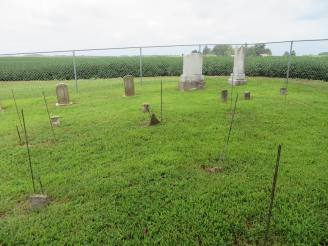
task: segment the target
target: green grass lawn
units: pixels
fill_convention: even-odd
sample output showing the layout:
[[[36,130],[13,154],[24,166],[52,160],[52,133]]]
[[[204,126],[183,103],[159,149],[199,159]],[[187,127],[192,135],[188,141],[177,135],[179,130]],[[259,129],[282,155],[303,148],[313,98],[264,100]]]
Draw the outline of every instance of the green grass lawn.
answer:
[[[291,80],[287,98],[279,95],[279,89],[283,84],[283,79],[259,78],[249,78],[247,85],[234,88],[234,98],[239,92],[239,99],[226,162],[220,162],[219,158],[228,132],[230,119],[230,102],[224,103],[219,100],[219,92],[223,89],[231,90],[226,77],[206,77],[206,90],[183,92],[177,91],[178,77],[164,77],[163,82],[163,124],[147,127],[148,115],[141,112],[142,104],[147,101],[158,116],[160,111],[160,78],[146,78],[142,86],[136,78],[136,97],[123,97],[122,81],[118,79],[79,81],[79,93],[74,92],[74,82],[68,82],[73,105],[66,107],[56,107],[55,82],[0,82],[0,102],[6,111],[0,113],[0,245],[99,244],[122,245],[158,244],[169,245],[237,245],[260,244],[263,238],[278,143],[283,145],[282,156],[272,220],[270,238],[276,245],[328,245],[328,83],[316,81]],[[33,192],[28,166],[26,148],[19,145],[15,126],[18,122],[11,94],[12,88],[16,95],[18,107],[24,109],[31,146],[32,161],[36,175],[41,177],[44,188],[51,199],[51,205],[39,211],[31,211],[28,207],[28,198]],[[54,130],[59,142],[53,142],[41,91],[47,95],[50,110],[52,114],[61,116],[62,126]],[[201,166],[222,167],[224,171],[217,173],[207,173]],[[247,90],[252,92],[252,101],[245,101],[242,94]]]

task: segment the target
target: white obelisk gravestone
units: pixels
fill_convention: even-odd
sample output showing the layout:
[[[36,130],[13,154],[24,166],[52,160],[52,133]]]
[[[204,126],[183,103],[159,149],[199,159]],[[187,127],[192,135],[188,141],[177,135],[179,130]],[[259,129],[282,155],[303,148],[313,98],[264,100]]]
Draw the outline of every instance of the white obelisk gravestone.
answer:
[[[245,69],[245,49],[242,45],[240,48],[235,48],[234,62],[233,71],[229,79],[229,83],[235,85],[239,85],[246,84]]]

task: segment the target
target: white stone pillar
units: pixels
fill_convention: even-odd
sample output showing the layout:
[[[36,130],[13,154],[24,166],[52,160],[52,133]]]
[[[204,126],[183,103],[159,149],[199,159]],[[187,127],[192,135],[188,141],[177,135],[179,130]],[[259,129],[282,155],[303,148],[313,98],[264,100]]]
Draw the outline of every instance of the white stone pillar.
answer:
[[[241,48],[235,48],[234,62],[233,71],[229,79],[229,83],[235,85],[239,85],[246,84],[245,69],[245,64],[244,66],[245,60],[245,50],[244,46],[239,47]]]

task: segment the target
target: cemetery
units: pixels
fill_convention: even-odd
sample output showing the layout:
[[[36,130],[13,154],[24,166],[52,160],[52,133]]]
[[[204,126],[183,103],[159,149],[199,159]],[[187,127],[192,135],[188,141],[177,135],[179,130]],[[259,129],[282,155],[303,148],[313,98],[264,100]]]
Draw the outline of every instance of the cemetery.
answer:
[[[92,244],[116,245],[125,242],[133,245],[154,244],[165,241],[170,245],[178,245],[182,241],[187,244],[214,245],[226,243],[236,245],[256,245],[268,241],[278,245],[288,245],[300,240],[304,245],[326,245],[328,236],[327,212],[328,190],[327,148],[328,144],[328,84],[322,81],[296,78],[289,79],[288,83],[282,78],[248,76],[245,72],[245,50],[242,46],[235,49],[233,69],[231,75],[221,76],[204,75],[202,54],[198,53],[184,55],[180,76],[160,76],[143,78],[142,82],[130,73],[116,78],[79,80],[79,92],[75,92],[74,80],[65,80],[1,82],[0,99],[0,237],[10,244]]]

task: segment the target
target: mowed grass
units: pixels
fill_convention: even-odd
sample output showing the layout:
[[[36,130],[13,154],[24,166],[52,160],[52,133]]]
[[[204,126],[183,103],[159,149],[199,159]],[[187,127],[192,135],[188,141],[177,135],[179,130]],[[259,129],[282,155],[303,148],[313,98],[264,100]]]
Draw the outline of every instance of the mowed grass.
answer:
[[[228,152],[228,160],[220,163],[219,159],[228,131],[231,117],[230,102],[224,103],[219,100],[219,92],[223,89],[231,89],[227,82],[228,77],[206,77],[207,89],[190,92],[177,91],[178,77],[146,78],[142,84],[135,78],[136,97],[124,97],[121,79],[79,81],[79,93],[74,92],[74,82],[68,82],[73,105],[66,107],[56,107],[55,82],[1,82],[0,101],[5,110],[0,116],[0,244],[7,245],[27,244],[42,245],[56,244],[163,245],[248,245],[261,244],[263,237],[278,143],[282,145],[282,156],[270,235],[271,243],[279,245],[328,245],[328,83],[316,81],[291,80],[287,98],[279,95],[279,89],[283,84],[283,79],[259,78],[249,78],[247,86],[234,87],[234,99],[239,92],[239,99]],[[26,149],[19,145],[15,126],[18,122],[11,94],[12,88],[16,95],[18,107],[24,110],[31,147],[32,160],[35,173],[41,177],[44,188],[51,199],[51,205],[39,211],[28,210],[28,198],[33,192],[28,166]],[[148,102],[159,118],[160,108],[160,83],[163,79],[163,124],[147,127],[148,115],[141,112],[142,103]],[[51,114],[61,116],[62,126],[54,130],[58,141],[53,141],[42,96],[42,89],[47,96]],[[223,168],[223,172],[211,173],[203,171],[202,166]],[[252,92],[252,101],[245,101],[242,94],[247,90]]]

